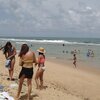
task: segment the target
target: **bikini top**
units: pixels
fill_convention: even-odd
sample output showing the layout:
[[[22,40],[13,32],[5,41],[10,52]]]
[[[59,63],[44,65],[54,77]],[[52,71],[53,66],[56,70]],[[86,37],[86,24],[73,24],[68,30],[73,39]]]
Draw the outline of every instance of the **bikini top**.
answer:
[[[42,56],[40,57],[38,62],[40,63],[38,64],[44,64],[45,62],[45,57]]]

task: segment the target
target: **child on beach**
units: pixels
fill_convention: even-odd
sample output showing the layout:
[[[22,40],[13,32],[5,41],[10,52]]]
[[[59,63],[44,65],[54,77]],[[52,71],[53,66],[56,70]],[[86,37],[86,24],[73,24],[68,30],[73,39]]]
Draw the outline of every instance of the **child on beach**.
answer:
[[[35,81],[37,86],[37,89],[39,89],[39,88],[42,89],[43,88],[43,75],[45,70],[45,56],[44,53],[45,53],[45,49],[41,47],[37,50],[39,55],[38,57],[38,69],[37,68],[36,75],[35,75]],[[38,80],[40,80],[40,85],[39,85],[39,81]],[[40,86],[40,87],[39,87]]]
[[[75,52],[73,55],[73,63],[76,69],[76,62],[77,60]]]
[[[18,100],[18,98],[19,98],[22,87],[23,82],[26,77],[27,81],[28,91],[27,95],[27,97],[28,95],[27,100],[29,100],[31,92],[32,87],[32,83],[33,71],[33,63],[37,63],[36,60],[36,58],[34,52],[33,52],[29,50],[29,46],[27,44],[23,44],[20,51],[19,55],[20,59],[19,61],[19,65],[22,66],[22,69],[19,75],[19,81],[18,92],[16,98]]]

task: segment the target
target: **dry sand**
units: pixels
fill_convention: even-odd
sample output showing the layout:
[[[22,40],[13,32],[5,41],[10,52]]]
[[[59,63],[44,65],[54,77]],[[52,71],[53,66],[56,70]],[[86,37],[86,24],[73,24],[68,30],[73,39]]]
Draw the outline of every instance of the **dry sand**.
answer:
[[[44,89],[40,90],[38,90],[36,89],[36,85],[33,76],[33,80],[32,82],[33,84],[31,98],[30,100],[100,100],[100,74],[96,73],[97,72],[93,73],[93,72],[94,71],[89,68],[88,70],[82,70],[82,68],[78,67],[79,68],[74,68],[71,63],[65,64],[59,63],[61,62],[52,61],[48,59],[47,58],[46,65],[46,69],[44,73]],[[0,64],[0,84],[4,86],[4,91],[7,91],[11,96],[15,97],[16,95],[18,86],[16,86],[18,83],[18,76],[21,69],[21,68],[18,64],[18,58],[16,54],[16,62],[14,72],[14,78],[16,78],[16,80],[14,81],[8,81],[7,79],[8,75],[8,71],[4,66],[5,62],[5,58],[1,51],[0,52],[0,59],[1,57]],[[27,87],[26,80],[25,80],[21,94],[20,100],[26,100]],[[34,69],[34,75],[36,71],[36,70],[35,66]],[[81,65],[83,64],[78,64]]]

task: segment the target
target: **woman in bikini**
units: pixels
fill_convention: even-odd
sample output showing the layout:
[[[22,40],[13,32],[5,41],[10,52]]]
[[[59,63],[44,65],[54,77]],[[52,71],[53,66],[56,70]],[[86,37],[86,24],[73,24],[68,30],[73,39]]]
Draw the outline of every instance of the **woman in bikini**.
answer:
[[[32,83],[33,71],[33,63],[36,63],[36,58],[34,52],[30,51],[28,45],[27,44],[23,44],[20,51],[19,56],[20,57],[19,61],[19,65],[22,66],[21,73],[20,71],[19,78],[19,82],[18,91],[16,99],[18,99],[19,98],[22,87],[23,82],[26,77],[27,80],[28,92],[27,96],[28,94],[27,99],[28,100],[29,100],[31,92],[32,87]]]
[[[44,56],[45,51],[44,48],[41,47],[37,50],[39,55],[38,58],[38,62],[37,60],[38,64],[38,68],[36,72],[35,78],[36,86],[37,84],[37,89],[40,89],[38,88],[42,89],[43,87],[43,76],[45,69],[45,54]],[[40,81],[40,86],[39,83],[39,79]]]
[[[14,80],[13,75],[14,71],[15,59],[16,51],[15,47],[12,46],[11,42],[7,42],[6,45],[2,48],[3,50],[4,55],[5,53],[5,57],[8,61],[8,58],[10,62],[9,65],[9,78],[6,79],[11,80],[13,81]]]

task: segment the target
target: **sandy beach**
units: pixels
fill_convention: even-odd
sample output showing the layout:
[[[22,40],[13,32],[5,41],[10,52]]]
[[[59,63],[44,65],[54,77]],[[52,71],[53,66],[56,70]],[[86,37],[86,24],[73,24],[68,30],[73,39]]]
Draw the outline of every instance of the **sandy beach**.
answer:
[[[38,90],[36,89],[36,85],[33,77],[33,82],[32,92],[30,100],[100,100],[100,76],[99,71],[96,72],[95,70],[88,68],[85,65],[85,68],[80,67],[76,68],[74,68],[72,64],[70,62],[67,64],[68,63],[58,62],[57,61],[52,59],[52,60],[47,58],[46,63],[46,69],[44,75],[44,89],[40,90]],[[8,71],[5,67],[4,65],[5,63],[5,58],[1,50],[0,52],[0,59],[1,57],[0,64],[0,85],[3,85],[4,87],[4,91],[8,92],[12,97],[15,97],[17,92],[18,84],[18,76],[21,69],[22,68],[18,65],[19,61],[17,55],[16,56],[16,62],[14,72],[14,78],[17,80],[13,81],[8,81],[7,79],[8,75]],[[20,100],[26,100],[27,87],[26,80],[25,81],[23,85],[23,88],[21,93]],[[78,62],[78,66],[83,66],[82,63]],[[38,68],[34,67],[34,76],[36,71],[36,69]]]

